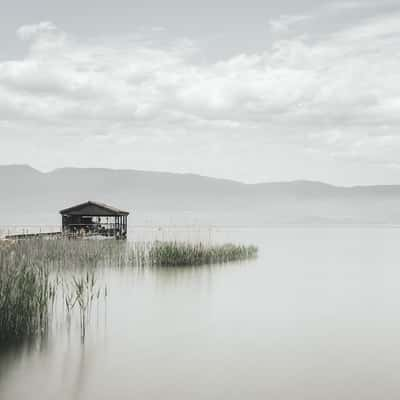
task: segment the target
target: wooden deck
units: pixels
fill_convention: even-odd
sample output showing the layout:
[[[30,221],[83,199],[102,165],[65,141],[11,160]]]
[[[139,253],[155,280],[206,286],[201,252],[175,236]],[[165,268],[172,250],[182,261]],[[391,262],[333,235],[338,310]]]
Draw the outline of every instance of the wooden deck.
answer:
[[[29,239],[34,238],[50,238],[61,237],[63,236],[62,232],[43,232],[45,233],[39,232],[41,233],[31,233],[13,234],[7,235],[6,234],[5,239],[10,240]]]
[[[61,232],[50,232],[30,233],[8,234],[3,237],[3,240],[12,240],[35,239],[54,239],[58,238],[75,239],[98,238],[111,239],[109,238],[118,239],[118,237],[112,235],[106,236],[108,235],[100,235],[97,233],[65,233]]]

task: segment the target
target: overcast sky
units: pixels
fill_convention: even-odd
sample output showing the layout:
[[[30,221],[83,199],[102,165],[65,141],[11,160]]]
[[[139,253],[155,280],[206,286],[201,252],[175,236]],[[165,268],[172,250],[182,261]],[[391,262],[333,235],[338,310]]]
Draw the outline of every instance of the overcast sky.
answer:
[[[251,182],[302,179],[320,180],[336,184],[400,183],[400,4],[398,0],[326,1],[322,0],[202,1],[71,0],[67,1],[42,0],[28,1],[14,0],[2,6],[0,24],[0,164],[26,163],[44,171],[66,166],[122,168],[196,173]]]

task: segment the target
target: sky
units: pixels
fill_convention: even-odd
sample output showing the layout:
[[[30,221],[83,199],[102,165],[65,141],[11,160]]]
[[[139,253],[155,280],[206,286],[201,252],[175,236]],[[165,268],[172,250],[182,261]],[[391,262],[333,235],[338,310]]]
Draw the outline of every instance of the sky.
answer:
[[[400,2],[391,0],[336,0],[188,1],[83,0],[56,1],[44,0],[28,1],[14,0],[2,6],[0,24],[0,164],[28,164],[43,171],[68,166],[150,170],[191,173],[251,182],[308,179],[343,185],[400,183]]]

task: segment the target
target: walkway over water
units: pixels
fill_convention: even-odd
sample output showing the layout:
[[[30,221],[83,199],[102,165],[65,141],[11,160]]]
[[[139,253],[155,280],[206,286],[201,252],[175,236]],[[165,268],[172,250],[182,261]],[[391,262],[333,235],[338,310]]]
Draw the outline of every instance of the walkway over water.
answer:
[[[61,229],[60,225],[0,225],[0,239],[7,236],[26,235],[49,234],[54,234],[61,233]]]

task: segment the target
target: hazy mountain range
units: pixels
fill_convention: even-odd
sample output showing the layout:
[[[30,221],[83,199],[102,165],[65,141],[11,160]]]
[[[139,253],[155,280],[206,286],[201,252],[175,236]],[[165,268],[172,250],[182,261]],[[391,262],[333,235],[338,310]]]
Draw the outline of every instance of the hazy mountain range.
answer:
[[[189,174],[181,174],[127,170],[65,168],[43,173],[28,166],[15,165],[11,166],[0,166],[0,225],[19,224],[59,224],[58,210],[88,200],[104,202],[131,212],[130,224],[204,224],[227,225],[314,224],[400,224],[400,185],[386,186],[371,186],[339,187],[317,182],[303,181],[250,184]]]

